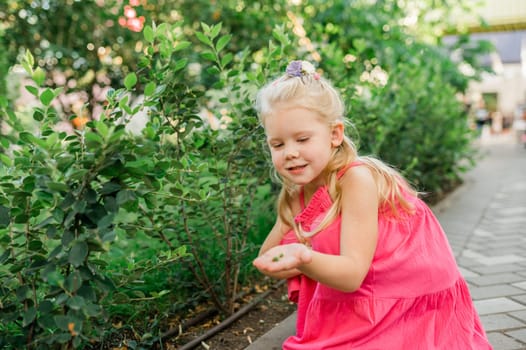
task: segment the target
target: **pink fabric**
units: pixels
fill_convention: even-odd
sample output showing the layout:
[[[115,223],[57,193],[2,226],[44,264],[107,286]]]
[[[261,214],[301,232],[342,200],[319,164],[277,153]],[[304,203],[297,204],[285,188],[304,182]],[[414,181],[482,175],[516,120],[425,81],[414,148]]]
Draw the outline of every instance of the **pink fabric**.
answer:
[[[360,289],[351,293],[335,290],[301,275],[288,280],[289,299],[297,303],[296,335],[288,338],[282,346],[287,350],[342,350],[347,349],[378,350],[422,350],[445,349],[449,350],[492,349],[472,302],[466,282],[461,277],[447,239],[439,223],[427,205],[417,197],[407,197],[415,206],[415,214],[403,214],[396,219],[382,208],[379,212],[378,243],[371,267]],[[309,203],[295,219],[307,231],[319,224],[332,203],[326,188],[322,186],[313,196]],[[340,254],[340,231],[341,217],[337,217],[334,222],[311,239],[312,249],[326,254]],[[290,230],[280,243],[287,244],[297,241],[294,232]]]

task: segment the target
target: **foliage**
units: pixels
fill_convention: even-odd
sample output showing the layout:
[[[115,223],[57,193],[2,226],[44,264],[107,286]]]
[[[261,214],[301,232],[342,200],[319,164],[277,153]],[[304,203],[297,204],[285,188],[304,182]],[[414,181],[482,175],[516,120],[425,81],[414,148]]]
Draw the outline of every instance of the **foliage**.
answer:
[[[209,26],[203,23],[203,31],[195,34],[206,48],[201,54],[203,61],[213,63],[207,72],[218,77],[214,88],[207,91],[186,84],[188,42],[178,30],[179,25],[162,24],[144,29],[145,40],[150,46],[140,64],[142,74],[130,73],[124,78],[124,88],[109,91],[105,112],[99,119],[88,122],[85,129],[70,134],[54,129],[59,118],[52,104],[61,91],[43,87],[44,72],[34,65],[33,57],[28,51],[22,64],[37,85],[25,86],[42,104],[33,111],[33,119],[41,124],[37,136],[27,132],[4,98],[1,105],[13,130],[2,142],[12,155],[2,155],[1,219],[2,247],[2,319],[11,330],[3,340],[4,345],[38,348],[60,344],[64,347],[78,347],[101,336],[109,319],[108,310],[119,311],[115,304],[129,304],[134,300],[163,298],[169,290],[142,290],[134,286],[135,280],[165,270],[175,274],[171,283],[182,284],[181,293],[187,294],[197,286],[206,293],[217,308],[227,314],[233,312],[236,296],[239,291],[239,276],[245,274],[255,248],[253,226],[259,214],[254,212],[253,205],[269,197],[266,172],[267,164],[262,152],[262,131],[250,105],[254,87],[265,78],[261,73],[248,75],[245,71],[244,52],[232,66],[233,55],[221,53],[232,36],[219,34],[222,25]],[[162,250],[151,263],[140,261],[142,266],[127,267],[126,275],[107,266],[116,237],[129,240],[140,236],[144,244],[154,244]],[[126,130],[131,120],[141,111],[147,111],[147,123],[138,135]],[[139,84],[144,86],[144,101],[138,105],[131,106],[130,97]],[[223,116],[216,128],[201,115],[205,94],[209,116]],[[175,309],[189,306],[192,295],[175,295]],[[285,43],[268,54],[279,59],[286,42],[286,35],[275,32]],[[177,270],[173,264],[182,258],[186,268]],[[221,92],[227,85],[229,93],[228,98]],[[249,168],[253,176],[245,176]]]
[[[12,333],[4,332],[3,346],[39,348],[60,344],[66,347],[77,347],[99,333],[108,315],[102,306],[114,288],[114,283],[104,272],[104,259],[119,229],[117,217],[120,211],[135,210],[141,196],[154,190],[163,169],[136,172],[138,158],[152,150],[152,144],[137,147],[126,133],[124,125],[104,116],[99,120],[90,122],[86,130],[72,134],[53,130],[58,118],[52,103],[61,90],[42,87],[43,73],[40,68],[35,69],[32,55],[27,53],[22,63],[28,74],[32,76],[37,86],[32,85],[25,87],[40,100],[42,106],[34,108],[33,119],[40,123],[40,133],[35,135],[26,131],[18,122],[16,114],[8,108],[7,101],[3,100],[2,105],[16,138],[16,145],[11,146],[3,139],[4,148],[12,150],[10,156],[2,155],[3,168],[0,200],[2,244],[2,282],[1,292],[3,324],[13,328]],[[177,246],[173,251],[173,256],[180,256],[183,252]]]

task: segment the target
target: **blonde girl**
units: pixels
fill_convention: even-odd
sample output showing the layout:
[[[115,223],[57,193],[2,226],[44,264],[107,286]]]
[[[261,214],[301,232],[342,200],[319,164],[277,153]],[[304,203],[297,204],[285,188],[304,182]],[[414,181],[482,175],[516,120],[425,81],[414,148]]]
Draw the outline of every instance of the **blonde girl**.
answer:
[[[344,104],[335,88],[317,73],[308,61],[293,61],[288,66],[285,74],[262,88],[257,95],[256,108],[265,131],[273,165],[283,184],[278,201],[278,216],[275,224],[262,246],[254,265],[263,273],[276,278],[288,278],[289,298],[298,303],[296,333],[285,341],[282,349],[463,349],[491,349],[470,297],[467,285],[460,274],[446,237],[434,215],[398,172],[378,159],[358,155],[355,145],[345,134]]]

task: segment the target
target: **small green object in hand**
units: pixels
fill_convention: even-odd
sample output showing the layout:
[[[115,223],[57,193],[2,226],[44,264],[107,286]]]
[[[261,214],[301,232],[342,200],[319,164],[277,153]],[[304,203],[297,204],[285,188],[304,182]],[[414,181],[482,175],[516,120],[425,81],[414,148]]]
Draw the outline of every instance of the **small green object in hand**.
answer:
[[[274,262],[276,262],[280,260],[284,255],[282,252],[279,256],[275,256],[272,260]]]

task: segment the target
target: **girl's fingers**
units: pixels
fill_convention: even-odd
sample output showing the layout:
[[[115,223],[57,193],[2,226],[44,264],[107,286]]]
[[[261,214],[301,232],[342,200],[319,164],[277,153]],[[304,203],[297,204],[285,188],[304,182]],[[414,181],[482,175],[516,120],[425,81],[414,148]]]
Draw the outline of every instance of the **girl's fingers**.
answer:
[[[254,265],[259,269],[264,271],[275,272],[296,268],[311,261],[312,257],[312,251],[302,244],[289,244],[285,245],[277,246],[269,250],[264,254],[254,260]]]

